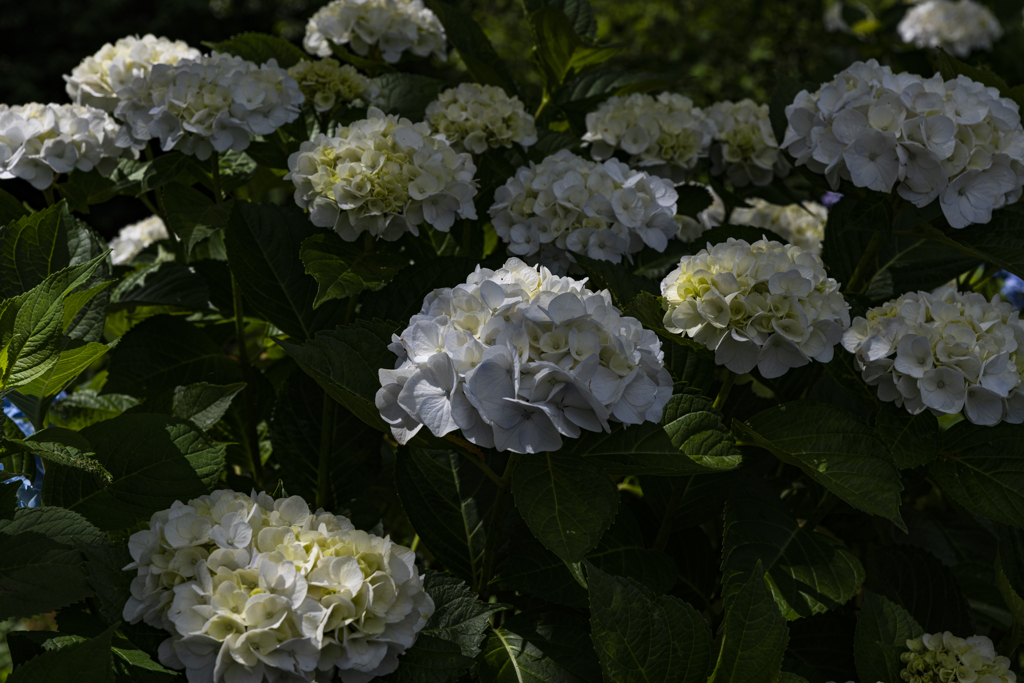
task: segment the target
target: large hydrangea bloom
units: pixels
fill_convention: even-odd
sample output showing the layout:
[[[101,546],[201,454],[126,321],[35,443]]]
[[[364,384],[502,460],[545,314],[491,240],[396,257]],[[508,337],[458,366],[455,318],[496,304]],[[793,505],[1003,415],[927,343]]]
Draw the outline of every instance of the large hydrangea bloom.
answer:
[[[584,431],[610,431],[609,420],[632,424],[660,420],[664,406],[672,392],[672,380],[663,366],[663,353],[657,336],[634,319],[622,316],[606,291],[591,292],[582,281],[554,276],[544,267],[530,267],[515,257],[497,271],[478,268],[463,285],[436,290],[425,298],[423,308],[389,347],[398,357],[395,370],[381,369],[376,404],[398,441],[404,444],[424,426],[437,437],[460,430],[464,438],[479,446],[520,453],[552,452],[562,446],[562,437],[577,438]]]
[[[962,76],[945,82],[939,74],[927,79],[908,73],[896,74],[873,60],[855,63],[813,94],[803,90],[787,108],[788,126],[783,145],[800,164],[824,175],[835,190],[841,178],[872,190],[890,193],[895,186],[901,197],[921,208],[939,197],[945,217],[954,229],[991,221],[992,211],[1020,199],[1024,182],[1024,133],[1017,103],[1000,96],[998,91]]]
[[[299,206],[309,210],[313,225],[333,228],[344,240],[353,241],[363,232],[387,240],[396,240],[408,231],[418,235],[419,226],[424,223],[447,233],[457,218],[477,218],[473,200],[477,190],[475,176],[476,168],[469,153],[456,153],[442,135],[432,135],[428,125],[389,115],[371,107],[367,118],[338,129],[335,138],[320,134],[314,141],[301,143],[300,150],[289,157],[289,173],[284,178],[292,180],[296,188],[295,199]]]
[[[444,135],[456,151],[481,154],[489,148],[510,148],[514,142],[527,147],[537,142],[537,132],[533,116],[527,113],[522,102],[516,97],[510,97],[501,87],[472,83],[462,83],[456,87],[442,91],[437,98],[426,107],[425,116],[432,129]]]
[[[496,232],[508,245],[508,252],[534,263],[539,262],[558,274],[566,274],[574,262],[573,253],[616,263],[648,245],[661,253],[678,229],[675,219],[677,194],[670,181],[634,169],[614,159],[599,163],[579,157],[566,150],[562,150],[539,163],[521,167],[495,194],[495,200],[489,211]]]
[[[998,19],[987,7],[972,0],[927,0],[911,6],[897,27],[902,40],[919,48],[937,48],[944,49],[963,59],[976,50],[991,50],[994,43],[1001,38],[1003,31]]]
[[[856,363],[867,383],[877,387],[878,398],[904,406],[913,415],[928,409],[937,414],[963,413],[974,424],[993,425],[1002,422],[1024,423],[1024,391],[1018,390],[1021,374],[1024,370],[1024,354],[1017,354],[1018,347],[1024,340],[1024,327],[1012,305],[999,301],[997,294],[990,302],[976,292],[961,293],[949,285],[932,292],[912,292],[867,311],[866,317],[857,317],[843,339],[843,346],[856,357]]]
[[[169,237],[166,226],[160,217],[155,215],[143,220],[123,227],[118,234],[109,244],[112,251],[111,256],[114,265],[120,265],[130,263],[133,258],[141,253],[145,248],[154,243]]]
[[[13,106],[0,105],[0,179],[21,178],[37,189],[44,190],[50,187],[56,174],[67,173],[76,170],[87,172],[94,169],[107,176],[116,168],[118,158],[128,155],[137,155],[137,150],[131,149],[132,141],[122,126],[102,110],[89,106],[69,104],[30,104]]]
[[[747,185],[764,186],[770,184],[774,176],[785,177],[790,171],[790,163],[780,149],[769,120],[769,108],[767,104],[758,104],[748,98],[737,102],[726,101],[716,103],[707,110],[707,115],[716,127],[715,142],[711,149],[712,173],[717,175],[724,172],[733,186],[742,187]]]
[[[97,53],[85,59],[73,69],[70,76],[64,75],[67,93],[75,103],[94,106],[112,113],[119,102],[118,93],[131,85],[136,78],[147,78],[154,64],[176,65],[181,59],[197,59],[202,55],[199,50],[189,47],[187,43],[147,34],[141,38],[137,36],[130,36],[120,39],[114,44],[107,43]]]
[[[314,14],[308,21],[303,46],[311,54],[326,58],[332,54],[331,44],[348,45],[357,55],[368,56],[371,47],[376,47],[385,61],[391,63],[398,62],[403,52],[408,51],[419,57],[434,55],[442,60],[446,60],[446,34],[436,15],[423,4],[422,0],[333,0]]]
[[[638,93],[623,97],[612,97],[586,116],[587,132],[582,139],[590,143],[591,154],[598,160],[609,158],[619,148],[630,155],[629,164],[635,166],[659,166],[658,173],[671,176],[672,167],[683,172],[691,170],[701,158],[708,156],[709,149],[716,132],[715,125],[702,109],[695,107],[690,99],[678,94],[665,92],[655,96]]]
[[[715,351],[715,362],[738,374],[748,373],[756,366],[766,379],[781,376],[789,369],[805,365],[811,360],[829,362],[850,321],[849,308],[839,291],[839,283],[827,276],[820,258],[795,246],[764,239],[751,244],[743,240],[730,239],[682,259],[678,268],[667,275],[660,285],[666,308],[664,324],[668,331],[687,336]]]
[[[792,244],[809,253],[820,255],[829,211],[823,205],[810,201],[805,201],[799,204],[777,205],[756,197],[745,199],[748,206],[735,208],[730,219],[730,224],[756,227],[770,230]]]
[[[970,681],[978,683],[1014,683],[1018,678],[1009,668],[1011,663],[1008,658],[996,654],[994,645],[988,637],[976,635],[965,639],[957,637],[948,631],[943,633],[929,634],[906,641],[909,651],[901,654],[901,660],[907,665],[900,673],[901,679],[909,683],[929,683],[933,681]]]
[[[186,670],[189,682],[232,683],[332,680],[336,670],[343,683],[367,683],[398,668],[398,656],[411,646],[435,609],[416,570],[414,552],[389,540],[354,529],[349,519],[319,510],[313,513],[300,497],[274,500],[265,493],[248,495],[222,490],[154,514],[147,529],[131,535],[128,546],[134,561],[124,568],[137,571],[122,617],[130,623],[144,622],[171,634],[158,650],[163,666]]]
[[[374,102],[380,96],[380,87],[378,79],[370,78],[362,74],[349,64],[341,64],[335,59],[328,58],[313,61],[309,60],[302,60],[288,69],[288,74],[296,80],[307,104],[311,104],[317,112],[331,111],[338,103],[351,103],[355,102],[368,103]]]
[[[208,56],[179,60],[176,65],[154,64],[148,77],[134,79],[130,85],[117,92],[120,100],[114,115],[129,124],[133,137],[139,140],[159,138],[162,150],[175,149],[205,160],[215,151],[242,151],[249,146],[252,135],[269,135],[279,127],[296,119],[304,98],[296,81],[272,59],[261,66],[233,55],[214,53]]]

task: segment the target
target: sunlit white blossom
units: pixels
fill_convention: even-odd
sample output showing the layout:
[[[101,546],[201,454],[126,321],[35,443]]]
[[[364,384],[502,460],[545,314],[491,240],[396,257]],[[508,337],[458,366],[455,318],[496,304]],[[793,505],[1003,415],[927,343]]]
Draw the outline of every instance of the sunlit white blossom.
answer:
[[[422,0],[333,0],[314,14],[308,21],[303,46],[311,54],[328,58],[332,53],[331,44],[347,46],[360,57],[370,55],[371,48],[376,49],[385,62],[396,63],[406,50],[421,58],[432,54],[442,60],[446,60],[446,37],[443,27],[434,13],[426,8]]]
[[[961,58],[967,57],[972,51],[981,50],[991,51],[994,42],[1002,37],[1003,31],[998,19],[988,8],[974,0],[926,0],[910,7],[897,27],[901,39],[906,43],[911,43],[920,48],[939,48],[944,49]]]
[[[756,197],[751,197],[746,200],[747,207],[736,207],[730,217],[730,224],[756,227],[770,230],[784,239],[789,243],[798,246],[806,252],[820,255],[829,211],[817,202],[806,201],[800,204],[776,205]]]
[[[114,266],[128,263],[147,247],[155,242],[170,237],[166,226],[161,218],[155,215],[141,221],[123,227],[109,245],[112,251],[111,256]]]
[[[901,680],[910,683],[927,683],[931,681],[970,681],[980,683],[1014,683],[1018,678],[1010,669],[1011,661],[1006,657],[997,655],[993,642],[986,636],[975,636],[960,638],[947,631],[943,633],[927,634],[905,641],[909,651],[901,654],[900,659],[907,665],[900,673]]]
[[[496,86],[463,83],[456,87],[444,90],[426,108],[425,117],[432,129],[444,135],[456,151],[482,155],[488,148],[511,147],[514,142],[526,148],[537,142],[537,132],[533,116],[526,112],[523,103],[515,96],[510,97],[504,90]]]

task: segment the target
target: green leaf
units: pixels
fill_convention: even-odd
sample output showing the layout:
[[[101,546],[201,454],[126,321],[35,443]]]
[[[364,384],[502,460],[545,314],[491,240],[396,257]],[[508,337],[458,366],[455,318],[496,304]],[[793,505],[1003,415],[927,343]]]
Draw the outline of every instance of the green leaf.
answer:
[[[175,182],[167,185],[163,190],[163,201],[166,208],[166,222],[168,230],[177,235],[184,244],[187,252],[191,255],[195,246],[221,229],[226,227],[234,205],[233,200],[217,203],[209,196],[192,187]]]
[[[96,459],[91,445],[79,432],[57,427],[50,427],[34,433],[25,440],[7,440],[7,445],[15,445],[45,460],[66,467],[82,470],[96,475],[106,482],[112,481],[112,475]]]
[[[936,69],[941,73],[944,80],[955,80],[959,75],[963,75],[986,86],[997,88],[1005,98],[1011,90],[1004,79],[988,69],[969,65],[954,57],[944,50],[936,50],[934,61]]]
[[[66,203],[61,202],[43,210],[24,216],[0,229],[0,299],[15,297],[39,285],[46,277],[70,264],[70,255],[68,243],[68,234],[72,221]]]
[[[34,399],[35,411],[24,410],[33,424],[42,425],[45,410],[49,405],[51,399],[58,394],[82,373],[108,352],[110,348],[105,344],[93,342],[82,342],[78,340],[66,340],[66,346],[60,353],[55,363],[43,374],[18,389],[10,398],[21,405],[18,397]]]
[[[463,655],[456,644],[422,632],[413,646],[400,656],[398,669],[392,673],[378,678],[381,683],[453,683],[474,664],[474,659]]]
[[[378,78],[380,93],[373,103],[384,111],[417,121],[424,119],[426,106],[437,98],[442,90],[453,85],[437,79],[418,74],[397,72],[381,74]]]
[[[880,438],[889,445],[890,453],[894,463],[901,469],[910,469],[927,464],[936,458],[942,447],[937,418],[927,411],[914,415],[909,414],[904,408],[886,402],[876,418],[876,429]]]
[[[855,595],[865,578],[864,569],[858,559],[838,542],[799,523],[782,505],[777,496],[770,496],[758,488],[748,487],[726,505],[722,569],[723,596],[726,600],[744,588],[756,565],[764,569],[763,577],[781,613],[790,620],[822,613],[845,604]]]
[[[457,645],[461,654],[467,657],[475,657],[479,652],[491,615],[509,609],[509,605],[493,602],[487,603],[480,601],[478,596],[461,581],[455,578],[439,572],[431,571],[426,573],[424,581],[424,589],[433,599],[436,609],[423,631],[422,635],[429,635]]]
[[[574,255],[575,260],[588,277],[588,288],[593,291],[607,289],[612,296],[614,303],[622,310],[643,291],[652,292],[656,289],[657,283],[649,279],[634,275],[621,264],[617,264],[607,261],[593,259],[580,255]]]
[[[116,628],[115,624],[95,638],[73,643],[45,653],[18,667],[7,679],[9,683],[35,683],[43,681],[59,681],[63,683],[114,683],[114,672],[111,661],[111,643]]]
[[[790,637],[786,659],[798,662],[819,672],[820,678],[809,679],[815,681],[826,679],[834,681],[848,681],[856,678],[853,645],[856,621],[835,611],[828,613],[794,621],[789,623]]]
[[[121,394],[108,394],[100,395],[93,389],[76,390],[62,400],[52,405],[47,413],[47,421],[53,426],[77,431],[93,423],[114,417],[139,404],[138,400],[133,397]]]
[[[728,471],[739,466],[742,460],[727,429],[723,426],[721,414],[712,408],[712,401],[689,389],[671,397],[665,407],[661,422],[614,428],[610,434],[588,432],[563,448],[563,452],[584,457],[604,466],[612,475],[648,474],[667,476]]]
[[[704,683],[710,662],[711,633],[705,621],[693,607],[675,597],[658,596],[630,579],[612,576],[588,564],[587,571],[590,600],[592,636],[606,682],[625,683],[639,682]]]
[[[607,473],[600,466],[576,456],[558,453],[546,453],[522,456],[513,474],[512,489],[517,508],[534,535],[549,549],[567,563],[579,562],[591,550],[597,546],[603,533],[613,524],[618,507],[618,492]]]
[[[561,107],[575,111],[592,110],[595,105],[613,96],[623,96],[634,93],[667,89],[675,79],[674,74],[658,72],[630,72],[613,69],[608,69],[586,73],[565,83],[554,96],[553,102]]]
[[[1024,277],[1024,215],[1014,210],[1001,209],[994,212],[990,222],[982,225],[974,225],[958,230],[951,229],[945,232],[931,226],[919,225],[919,232],[922,236],[959,251],[971,257],[977,262],[986,262],[1010,272],[1019,277]]]
[[[530,13],[530,22],[537,48],[537,53],[548,89],[554,92],[572,72],[603,62],[623,52],[623,48],[617,47],[604,48],[590,47],[581,40],[574,29],[573,24],[562,10],[551,7],[545,7]]]
[[[304,240],[300,248],[300,257],[307,273],[315,278],[319,286],[314,304],[314,309],[330,299],[344,299],[365,290],[380,290],[404,267],[408,265],[408,259],[393,253],[366,251],[342,240],[335,232],[315,234]]]
[[[487,510],[496,490],[482,474],[479,469],[464,462],[464,457],[452,451],[411,448],[399,451],[395,464],[395,482],[400,500],[409,520],[431,553],[440,560],[446,570],[478,586],[483,578],[483,557],[486,540],[485,523]]]
[[[749,578],[741,588],[726,600],[721,645],[714,671],[707,683],[769,683],[776,680],[780,672],[782,660],[789,638],[789,634],[785,618],[781,615],[765,582],[763,567],[757,561]]]
[[[435,13],[443,26],[448,39],[458,51],[470,75],[479,83],[501,87],[511,96],[518,95],[518,87],[515,79],[504,62],[498,55],[486,35],[469,13],[442,0],[424,0],[427,7]]]
[[[45,501],[78,512],[102,529],[115,530],[126,528],[160,510],[168,508],[176,500],[185,501],[208,493],[219,477],[224,465],[225,446],[211,441],[192,423],[169,416],[129,413],[85,428],[79,433],[92,445],[97,460],[113,474],[113,480],[106,485],[88,473],[57,466],[47,472]]]
[[[857,623],[855,634],[855,658],[858,675],[862,681],[898,681],[905,664],[900,659],[900,655],[907,650],[905,641],[918,637],[925,632],[908,612],[885,597],[865,590],[864,601]]]
[[[869,586],[871,590],[888,598],[902,607],[929,633],[949,631],[956,633],[977,633],[970,606],[962,594],[952,571],[926,550],[910,545],[895,545],[877,549],[872,559]]]
[[[771,452],[782,461],[800,467],[807,475],[851,505],[866,512],[887,518],[905,532],[906,527],[900,515],[902,483],[898,471],[884,455],[888,451],[872,429],[852,414],[830,405],[811,401],[802,401],[784,404],[759,413],[745,422],[734,421],[733,428],[743,439]]]
[[[119,283],[112,293],[109,309],[113,311],[141,306],[170,306],[200,311],[208,309],[210,296],[206,281],[186,265],[170,262],[160,262],[145,266],[131,273]]]
[[[221,419],[228,410],[232,401],[245,387],[245,383],[237,383],[226,385],[218,385],[202,382],[175,387],[173,391],[147,401],[143,409],[144,412],[167,414],[181,419],[190,421],[203,431],[210,429]]]
[[[507,620],[499,628],[493,629],[484,646],[482,655],[478,660],[478,672],[482,683],[587,683],[601,679],[601,673],[590,638],[589,624],[585,618],[568,612],[525,611]]]
[[[465,281],[465,276],[472,272],[479,262],[478,258],[454,257],[440,257],[427,260],[402,269],[391,281],[388,285],[378,292],[366,293],[361,297],[360,317],[364,319],[388,319],[406,321],[421,310],[425,294],[436,288],[451,287]]]
[[[131,595],[131,582],[136,574],[131,571],[125,571],[124,567],[133,561],[126,545],[110,545],[108,546],[89,546],[82,549],[85,557],[88,583],[95,595],[100,613],[109,621],[113,623],[121,620],[124,606]]]
[[[299,253],[302,242],[319,231],[309,222],[309,218],[294,206],[285,207],[237,202],[231,215],[225,237],[229,265],[242,291],[247,309],[271,322],[290,336],[300,339],[310,338],[319,330],[333,327],[341,320],[342,310],[337,302],[321,306],[314,312],[317,282],[305,272]]]
[[[9,193],[0,188],[0,227],[6,226],[31,213],[19,200]]]
[[[528,14],[547,7],[562,11],[568,18],[574,32],[580,37],[591,41],[596,37],[597,29],[597,22],[595,18],[593,8],[587,0],[524,0],[523,4]]]
[[[204,42],[203,44],[216,52],[238,56],[255,63],[261,65],[272,59],[276,60],[279,67],[286,69],[309,57],[303,50],[286,40],[277,36],[254,32],[246,32],[232,36],[229,40],[217,42]]]
[[[664,322],[665,311],[661,304],[661,300],[649,292],[641,292],[630,304],[623,309],[623,313],[635,318],[648,328],[656,332],[663,341],[668,340],[701,354],[713,358],[714,352],[710,351],[702,344],[697,343],[684,336],[670,333],[664,327]]]
[[[54,185],[61,197],[67,201],[73,211],[84,214],[88,214],[90,205],[106,202],[116,194],[116,183],[108,177],[104,176],[97,172],[72,171],[65,182]]]

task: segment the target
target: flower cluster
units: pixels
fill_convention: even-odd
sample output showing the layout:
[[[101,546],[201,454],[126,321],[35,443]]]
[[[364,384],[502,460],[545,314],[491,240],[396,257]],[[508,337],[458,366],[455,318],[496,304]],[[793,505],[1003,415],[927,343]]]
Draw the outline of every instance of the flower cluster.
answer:
[[[707,110],[707,115],[716,127],[715,143],[711,148],[712,173],[716,175],[724,172],[735,187],[742,187],[747,185],[764,186],[770,184],[774,176],[785,177],[790,171],[790,164],[780,149],[769,120],[769,108],[767,104],[758,104],[748,98],[736,103],[728,101],[716,103]]]
[[[43,481],[45,473],[40,456],[34,455],[35,473],[34,480],[24,475],[13,475],[7,474],[1,485],[17,486],[16,501],[18,507],[41,507],[41,502]],[[21,410],[5,397],[0,403],[4,415],[26,436],[31,436],[35,431],[34,426]],[[65,396],[64,391],[57,397],[58,401]],[[0,463],[0,472],[4,472],[4,465]]]
[[[666,92],[656,96],[636,93],[625,97],[612,97],[586,116],[587,132],[582,139],[591,143],[591,153],[595,159],[602,160],[610,157],[618,148],[630,155],[629,164],[636,166],[669,166],[684,171],[692,169],[702,157],[706,157],[716,132],[715,125],[701,108],[694,107],[691,100],[681,95]]]
[[[314,141],[301,143],[300,150],[289,157],[289,175],[296,188],[295,199],[299,206],[309,210],[313,225],[334,228],[344,240],[354,241],[363,231],[392,242],[408,232],[418,235],[418,225],[425,223],[442,232],[448,232],[457,217],[475,219],[476,168],[469,153],[456,153],[441,135],[432,135],[428,125],[389,115],[371,106],[367,118],[338,129],[334,138],[320,134]]]
[[[334,0],[313,15],[308,21],[303,46],[311,54],[326,58],[332,54],[331,44],[348,45],[357,55],[368,56],[372,47],[376,47],[385,62],[397,63],[406,50],[421,58],[433,54],[441,60],[446,60],[446,37],[443,27],[435,14],[424,6],[422,0]]]
[[[702,184],[691,180],[687,185],[703,187],[712,197],[712,203],[709,207],[698,213],[696,217],[677,215],[676,219],[678,226],[677,239],[686,242],[692,242],[700,238],[703,233],[712,228],[720,226],[726,221],[726,208],[724,202],[711,186]]]
[[[647,245],[661,252],[678,229],[675,219],[677,194],[670,181],[635,170],[614,159],[599,163],[579,157],[566,150],[562,150],[539,163],[521,167],[497,192],[489,213],[498,236],[508,244],[508,252],[542,264],[559,274],[567,273],[574,261],[572,253],[581,254],[591,258],[619,263],[623,256],[637,252]]]
[[[380,87],[377,79],[370,78],[362,74],[349,64],[341,64],[335,59],[330,58],[313,61],[304,59],[288,69],[288,73],[298,84],[305,98],[306,103],[312,104],[316,112],[326,112],[334,108],[337,103],[351,103],[355,102],[368,103],[375,101],[380,96]]]
[[[578,438],[582,431],[609,431],[609,420],[630,424],[659,420],[672,391],[672,380],[663,366],[661,346],[655,334],[630,317],[623,317],[606,291],[590,292],[581,281],[559,277],[542,267],[531,267],[512,257],[497,271],[478,268],[463,285],[434,291],[425,298],[423,308],[389,347],[398,357],[395,370],[381,369],[376,405],[399,441],[404,444],[424,426],[437,437],[461,429],[463,437],[479,446],[522,453],[555,451],[562,446],[562,437]]]
[[[997,655],[992,641],[984,636],[973,636],[965,639],[954,636],[948,631],[941,634],[925,634],[918,638],[906,641],[909,651],[901,654],[901,660],[907,665],[900,674],[902,680],[911,683],[928,683],[932,681],[976,681],[980,683],[1014,683],[1017,679],[1015,674],[1009,669],[1010,659]]]
[[[937,414],[956,414],[962,410],[970,422],[982,425],[993,425],[1001,422],[1024,423],[1024,391],[1018,391],[1020,375],[1024,370],[1024,354],[1016,353],[1019,344],[1024,343],[1024,328],[1012,306],[999,300],[997,295],[989,302],[979,293],[962,293],[948,285],[932,292],[911,292],[885,304],[868,310],[865,318],[857,317],[843,338],[843,346],[856,356],[856,363],[866,383],[877,387],[878,398],[904,406],[913,415],[928,409]]]
[[[347,518],[317,510],[314,514],[300,497],[274,500],[265,493],[248,495],[222,490],[154,514],[147,529],[130,536],[129,549],[134,561],[124,568],[137,570],[122,617],[130,623],[144,622],[171,634],[159,647],[160,662],[171,668],[187,670],[189,681],[233,682],[332,680],[336,669],[343,683],[364,683],[397,669],[397,657],[411,647],[435,608],[416,571],[414,552],[393,542],[355,529]]]
[[[441,92],[438,98],[428,105],[425,113],[426,119],[433,129],[444,135],[456,151],[481,154],[489,148],[505,147],[510,148],[514,142],[527,147],[537,142],[537,132],[533,116],[527,113],[518,97],[511,97],[500,87],[470,83],[463,83],[458,86]]]
[[[1024,177],[1024,135],[1017,103],[999,96],[999,91],[961,76],[945,82],[939,74],[927,79],[908,73],[896,74],[873,60],[855,63],[813,94],[803,90],[787,108],[788,126],[783,145],[802,164],[825,176],[835,190],[841,178],[875,191],[890,192],[897,183],[899,195],[921,208],[938,197],[949,224],[955,228],[991,221],[991,211],[1020,199]]]
[[[201,55],[199,50],[189,47],[187,43],[147,34],[141,38],[130,36],[120,39],[114,44],[107,43],[95,54],[87,58],[74,68],[70,76],[65,75],[66,90],[73,102],[94,106],[112,113],[119,102],[118,93],[132,84],[136,78],[146,79],[155,64],[174,65],[183,59],[198,59]]]
[[[682,258],[677,268],[660,283],[666,308],[663,325],[672,333],[686,335],[716,352],[716,363],[738,374],[749,373],[756,365],[764,378],[775,378],[812,360],[830,362],[834,348],[850,323],[849,308],[839,291],[839,283],[827,277],[820,258],[795,246],[764,240],[751,244],[743,240],[731,239]]]
[[[40,191],[50,187],[56,174],[67,173],[76,170],[87,172],[95,169],[108,176],[116,167],[118,158],[137,151],[128,149],[132,142],[123,127],[102,110],[89,106],[69,104],[30,104],[13,106],[0,105],[0,179],[21,178]]]
[[[155,242],[168,238],[169,234],[163,220],[155,215],[141,221],[123,227],[109,245],[112,251],[111,256],[114,265],[127,264],[147,247]]]
[[[233,55],[214,53],[208,56],[179,60],[176,65],[154,64],[147,78],[135,78],[129,86],[118,91],[120,102],[115,110],[115,116],[130,125],[132,136],[139,141],[158,138],[164,151],[175,149],[205,160],[215,151],[241,151],[248,147],[251,135],[269,135],[280,126],[297,119],[303,96],[296,81],[272,59],[261,66]]]
[[[937,48],[944,49],[964,59],[974,50],[991,50],[994,42],[1001,38],[1003,31],[997,18],[987,7],[972,0],[926,0],[911,7],[897,26],[900,37],[905,43],[912,43],[919,48]]]
[[[817,202],[807,201],[800,204],[776,205],[759,198],[753,197],[746,200],[748,207],[737,207],[730,218],[730,224],[751,226],[770,230],[783,238],[789,243],[797,246],[806,252],[820,255],[829,211]]]

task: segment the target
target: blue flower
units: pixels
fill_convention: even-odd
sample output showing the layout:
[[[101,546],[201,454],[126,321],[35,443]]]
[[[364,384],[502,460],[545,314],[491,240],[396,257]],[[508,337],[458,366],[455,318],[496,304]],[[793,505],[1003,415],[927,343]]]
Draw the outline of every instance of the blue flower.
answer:
[[[995,277],[1003,279],[1003,285],[1001,292],[1013,306],[1019,310],[1024,309],[1024,280],[1006,271],[1000,271]]]
[[[828,191],[823,194],[819,202],[827,208],[830,208],[836,204],[843,197],[842,193]]]
[[[18,475],[6,480],[7,485],[16,483],[20,486],[17,496],[18,507],[39,507],[41,503],[41,493],[44,474],[42,463],[39,457],[35,455],[35,481],[29,480],[26,476]],[[2,405],[4,414],[28,437],[35,431],[32,425],[21,410],[5,398]],[[0,465],[0,471],[4,467]]]

